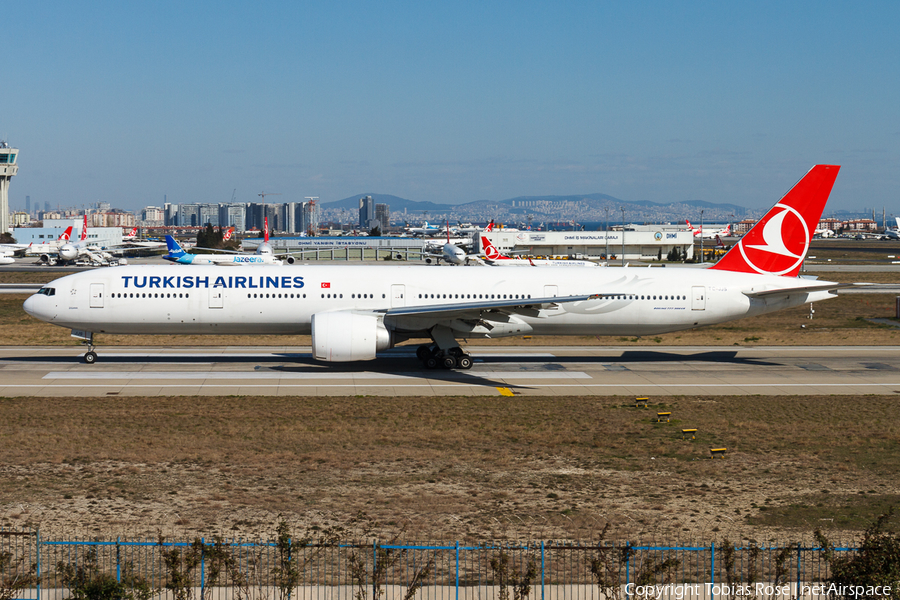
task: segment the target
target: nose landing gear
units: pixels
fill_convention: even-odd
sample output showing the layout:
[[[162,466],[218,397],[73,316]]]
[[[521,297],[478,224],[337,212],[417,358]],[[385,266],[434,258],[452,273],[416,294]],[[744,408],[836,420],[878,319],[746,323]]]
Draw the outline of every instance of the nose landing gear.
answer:
[[[93,339],[93,332],[89,332],[72,330],[72,337],[75,337],[81,340],[82,344],[86,345],[89,348],[82,358],[84,363],[89,364],[93,364],[97,361],[98,355],[94,350]]]

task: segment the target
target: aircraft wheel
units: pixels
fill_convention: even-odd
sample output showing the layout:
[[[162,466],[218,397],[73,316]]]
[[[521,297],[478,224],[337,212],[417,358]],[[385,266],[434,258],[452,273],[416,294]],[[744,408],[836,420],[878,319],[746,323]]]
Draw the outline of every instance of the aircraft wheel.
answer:
[[[469,369],[473,366],[473,361],[469,355],[463,355],[457,359],[457,366],[461,369]]]
[[[426,360],[428,356],[432,354],[431,348],[427,345],[420,345],[416,351],[416,355],[418,359],[422,361]]]
[[[434,356],[430,356],[423,361],[425,368],[430,369],[434,369],[438,367],[439,363],[438,359]]]
[[[448,352],[451,356],[457,357],[457,358],[463,355],[463,353],[462,349],[458,347],[454,347],[449,349]]]
[[[442,359],[442,363],[443,368],[448,369],[452,369],[456,367],[457,363],[457,359],[453,356],[446,356]]]
[[[84,362],[87,364],[94,364],[97,359],[97,354],[93,351],[88,351],[83,357]]]

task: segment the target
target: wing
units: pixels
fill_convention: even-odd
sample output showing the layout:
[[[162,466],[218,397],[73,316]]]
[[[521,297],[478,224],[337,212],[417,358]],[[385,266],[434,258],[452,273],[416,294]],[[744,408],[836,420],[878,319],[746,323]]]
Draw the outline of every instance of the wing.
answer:
[[[563,304],[583,301],[617,295],[615,294],[593,294],[586,295],[540,298],[517,299],[469,302],[450,304],[400,307],[375,311],[384,313],[385,317],[430,317],[436,320],[481,318],[488,313],[514,315],[537,316],[540,310],[554,307]]]
[[[776,296],[793,294],[798,293],[810,293],[856,287],[862,284],[827,282],[813,284],[756,291],[752,290],[743,292],[743,294],[751,298],[768,298]]]

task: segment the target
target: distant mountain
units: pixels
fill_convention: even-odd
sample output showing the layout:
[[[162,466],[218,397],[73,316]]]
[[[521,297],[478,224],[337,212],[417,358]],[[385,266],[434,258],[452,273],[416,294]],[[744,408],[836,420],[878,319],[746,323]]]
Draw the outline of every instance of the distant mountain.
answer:
[[[600,193],[573,195],[522,196],[503,200],[479,200],[458,204],[441,204],[425,201],[414,201],[387,194],[368,193],[356,195],[340,200],[321,204],[323,209],[340,209],[356,211],[359,207],[359,199],[367,195],[372,196],[376,203],[389,204],[391,212],[406,211],[411,218],[418,213],[420,217],[426,210],[430,219],[448,215],[469,216],[473,218],[484,217],[495,213],[499,216],[530,214],[537,218],[583,218],[588,215],[601,216],[624,207],[627,213],[639,212],[651,219],[680,220],[686,218],[696,219],[702,209],[710,219],[738,220],[756,213],[735,204],[715,203],[699,200],[665,203],[646,201],[629,201]]]
[[[359,210],[359,200],[366,196],[371,196],[376,203],[389,205],[391,211],[401,211],[405,210],[412,213],[426,211],[430,213],[437,212],[445,212],[452,211],[460,205],[438,204],[426,201],[414,201],[387,194],[365,193],[339,200],[320,204],[323,209],[346,209]]]

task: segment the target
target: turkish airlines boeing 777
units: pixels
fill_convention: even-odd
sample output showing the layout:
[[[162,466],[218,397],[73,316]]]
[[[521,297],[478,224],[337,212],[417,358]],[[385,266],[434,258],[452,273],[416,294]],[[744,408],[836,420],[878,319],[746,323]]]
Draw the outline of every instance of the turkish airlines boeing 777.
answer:
[[[717,263],[708,269],[615,267],[595,268],[547,267],[531,269],[447,268],[424,266],[269,266],[243,267],[199,266],[188,269],[165,265],[116,267],[73,274],[51,282],[25,301],[25,312],[41,320],[68,328],[89,344],[85,362],[94,363],[93,334],[311,334],[315,359],[338,362],[374,359],[378,352],[410,338],[430,338],[433,343],[419,347],[417,355],[427,367],[470,368],[473,360],[456,343],[456,337],[499,337],[517,335],[653,335],[720,323],[834,297],[841,284],[797,277],[840,167],[816,165]]]

